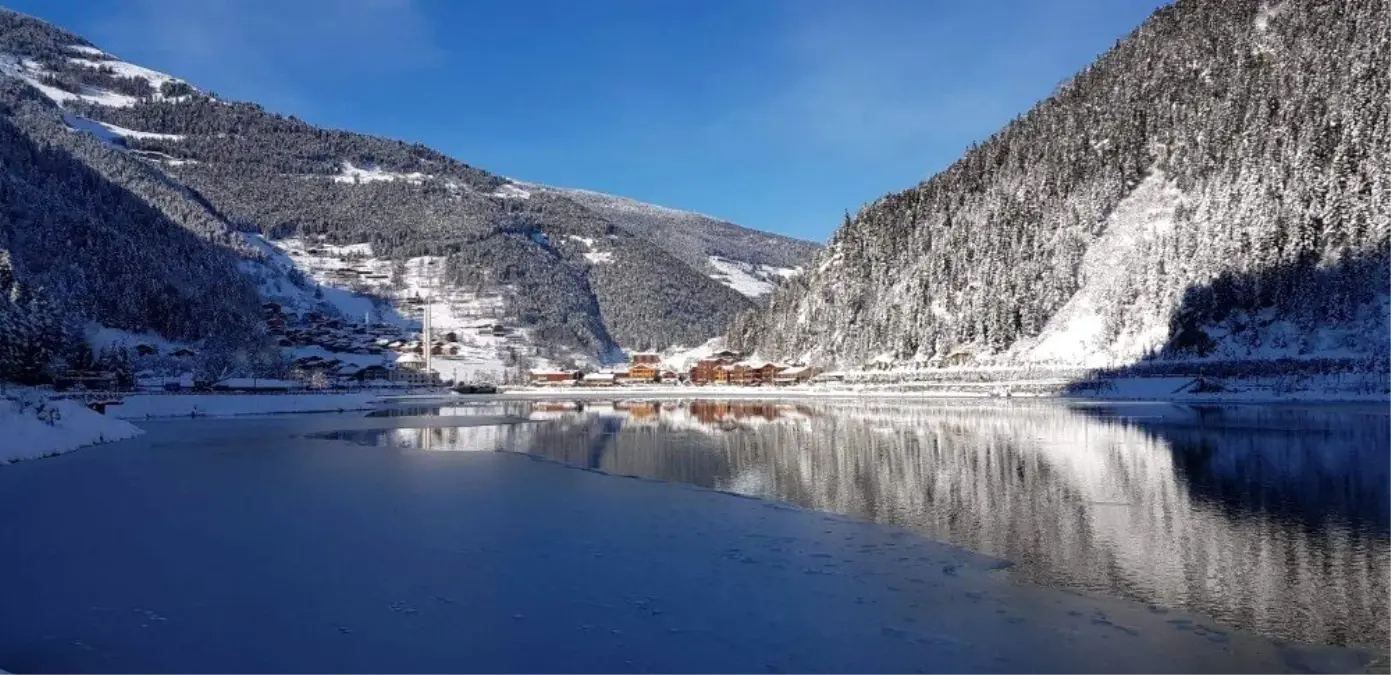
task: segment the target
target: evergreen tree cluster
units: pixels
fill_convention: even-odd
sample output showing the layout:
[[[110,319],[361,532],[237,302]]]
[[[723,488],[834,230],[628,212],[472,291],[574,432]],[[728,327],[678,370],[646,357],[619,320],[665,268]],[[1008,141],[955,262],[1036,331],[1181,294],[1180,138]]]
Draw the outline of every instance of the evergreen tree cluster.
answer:
[[[730,331],[732,346],[772,357],[810,357],[853,366],[885,354],[902,360],[960,350],[997,354],[1037,335],[1085,284],[1083,258],[1107,233],[1109,218],[1143,186],[1162,186],[1180,193],[1169,229],[1141,242],[1136,264],[1095,294],[1108,338],[1135,330],[1141,320],[1169,321],[1174,335],[1226,320],[1235,313],[1274,315],[1313,334],[1319,327],[1346,323],[1388,292],[1388,249],[1391,245],[1391,4],[1384,0],[1180,0],[1164,8],[1053,94],[937,175],[911,189],[883,197],[846,219],[808,275],[780,289],[766,312],[744,314]],[[1370,339],[1356,348],[1386,350],[1383,339]],[[1180,357],[1181,340],[1164,347]]]
[[[76,133],[63,124],[60,112],[25,85],[6,79],[0,81],[0,208],[0,251],[4,251],[7,289],[4,371],[20,382],[42,379],[70,360],[58,358],[83,341],[84,324],[89,321],[135,332],[155,331],[175,340],[199,341],[215,335],[232,335],[245,342],[260,339],[257,293],[236,267],[242,258],[241,239],[219,216],[147,163],[89,135]]]
[[[566,197],[631,232],[641,235],[692,267],[710,274],[718,272],[710,263],[710,258],[716,256],[763,266],[788,269],[807,266],[820,246],[814,243],[742,227],[733,223],[697,213],[649,205],[612,195],[582,190],[559,190]],[[783,280],[780,275],[767,279],[775,283]]]

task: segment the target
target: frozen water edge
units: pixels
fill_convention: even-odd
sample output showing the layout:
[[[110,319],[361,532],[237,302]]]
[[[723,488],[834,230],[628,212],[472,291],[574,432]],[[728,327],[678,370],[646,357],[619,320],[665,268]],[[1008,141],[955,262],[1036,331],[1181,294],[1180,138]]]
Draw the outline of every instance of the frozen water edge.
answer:
[[[366,410],[376,407],[378,403],[398,394],[389,390],[327,393],[260,394],[139,394],[123,396],[123,404],[109,408],[110,414],[115,417],[134,420],[164,417],[228,416]]]
[[[603,671],[1222,671],[1353,670],[1368,662],[1362,651],[1288,646],[1223,629],[1204,619],[1121,601],[1011,583],[996,561],[895,528],[721,493],[589,473],[502,453],[435,453],[374,448],[304,436],[331,428],[497,423],[502,419],[350,418],[331,416],[146,421],[147,435],[88,453],[8,466],[0,475],[0,520],[28,553],[8,560],[0,589],[0,665],[14,671]]]
[[[919,400],[961,398],[1042,398],[1093,400],[1156,401],[1184,403],[1391,402],[1391,393],[1374,391],[1350,391],[1333,387],[1315,386],[1294,391],[1280,391],[1259,380],[1223,380],[1228,390],[1202,393],[1182,391],[1194,382],[1194,378],[1136,377],[1113,379],[1108,389],[1098,392],[1066,391],[1068,380],[1010,380],[970,383],[936,383],[929,385],[882,385],[876,384],[829,386],[751,387],[731,386],[630,386],[606,388],[546,387],[510,387],[500,396],[518,398],[648,398],[657,397],[731,399],[853,398]]]
[[[103,416],[74,401],[50,401],[41,396],[30,396],[27,405],[21,406],[18,400],[0,397],[0,465],[12,462],[54,456],[84,447],[126,439],[141,434],[140,430],[124,421]],[[15,399],[24,399],[25,395],[17,393]]]

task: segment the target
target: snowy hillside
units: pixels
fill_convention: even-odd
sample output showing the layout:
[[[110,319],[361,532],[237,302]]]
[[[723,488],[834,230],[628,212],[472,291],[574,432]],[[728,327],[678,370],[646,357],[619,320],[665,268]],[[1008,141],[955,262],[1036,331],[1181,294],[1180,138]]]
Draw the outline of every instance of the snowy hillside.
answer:
[[[599,192],[522,183],[513,188],[518,191],[558,193],[581,204],[633,233],[646,236],[673,255],[747,297],[758,299],[768,294],[784,280],[800,273],[820,246],[814,243],[745,228],[704,214],[670,208]]]
[[[421,307],[413,298],[429,296],[437,329],[468,334],[454,369],[466,373],[511,364],[594,361],[612,358],[622,349],[659,349],[709,340],[802,263],[816,246],[645,204],[636,212],[660,214],[658,225],[677,217],[701,239],[698,246],[679,245],[663,227],[645,227],[619,212],[586,205],[574,193],[512,182],[419,145],[319,127],[268,112],[256,104],[218,99],[175,77],[127,62],[72,34],[28,16],[0,9],[0,131],[5,137],[6,187],[17,205],[0,224],[0,250],[6,253],[8,284],[32,293],[66,292],[0,310],[25,327],[25,346],[81,340],[67,325],[92,324],[132,334],[156,334],[204,353],[273,351],[259,305],[268,300],[301,313],[326,311],[356,322],[418,330]],[[506,340],[477,332],[483,322],[504,326]],[[585,192],[599,203],[635,203]],[[41,338],[39,325],[57,325],[57,333]]]
[[[798,281],[775,292],[769,311],[743,315],[730,332],[731,348],[768,357],[856,368],[890,369],[911,366],[1134,366],[1138,364],[1330,359],[1362,366],[1387,363],[1391,306],[1391,105],[1390,5],[1383,0],[1315,0],[1274,4],[1250,0],[1200,0],[1166,6],[1076,77],[930,180],[867,205],[839,230]]]

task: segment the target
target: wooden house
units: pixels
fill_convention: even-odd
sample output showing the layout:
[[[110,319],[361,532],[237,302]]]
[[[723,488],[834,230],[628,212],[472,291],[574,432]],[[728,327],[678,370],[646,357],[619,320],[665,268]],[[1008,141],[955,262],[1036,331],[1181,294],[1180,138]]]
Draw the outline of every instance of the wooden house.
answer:
[[[657,366],[661,361],[661,355],[653,352],[641,352],[632,354],[630,362],[635,365],[639,364]]]
[[[580,386],[591,387],[613,387],[616,383],[616,378],[614,373],[592,373],[583,375],[580,381]]]
[[[628,371],[627,380],[631,382],[640,383],[649,383],[658,381],[660,377],[660,371],[657,365],[646,363],[639,363],[630,367]]]
[[[537,386],[572,386],[583,377],[579,371],[556,370],[530,371],[529,376],[532,385]]]
[[[794,366],[784,369],[776,374],[773,379],[773,384],[781,386],[788,386],[801,384],[805,384],[818,374],[818,370],[809,366]]]
[[[719,361],[712,359],[702,359],[692,366],[689,372],[689,379],[694,384],[701,385],[713,383],[717,381],[717,373],[720,369],[722,365]]]
[[[779,372],[786,369],[786,366],[770,362],[766,362],[758,365],[753,371],[755,382],[764,385],[770,385],[774,383],[776,377]]]

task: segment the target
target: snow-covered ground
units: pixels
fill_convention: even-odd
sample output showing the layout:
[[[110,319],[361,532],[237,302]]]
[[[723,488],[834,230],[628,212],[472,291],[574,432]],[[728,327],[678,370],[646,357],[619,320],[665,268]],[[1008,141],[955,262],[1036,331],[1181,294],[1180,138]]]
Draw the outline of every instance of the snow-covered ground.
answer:
[[[780,268],[727,259],[719,256],[709,256],[709,263],[716,271],[711,277],[748,297],[757,298],[772,292],[777,286],[779,280],[794,277],[802,272],[802,268]]]
[[[44,396],[33,391],[13,390],[7,398],[0,398],[0,464],[64,453],[85,446],[130,438],[142,432],[127,422],[91,411],[79,402],[64,400],[49,400]]]
[[[148,435],[107,451],[16,465],[0,472],[0,522],[27,553],[8,559],[0,591],[0,665],[21,672],[116,670],[618,672],[909,672],[913,671],[1220,672],[1347,671],[1366,666],[1367,652],[1285,644],[1227,629],[1202,616],[1012,582],[1000,562],[893,527],[712,491],[580,471],[511,454],[362,447],[346,440],[307,438],[301,417],[252,425],[207,419],[150,423]]]
[[[100,60],[94,60],[90,58],[70,57],[68,62],[94,69],[112,69],[116,75],[123,77],[146,79],[157,93],[165,83],[187,83],[170,75],[134,64],[118,60],[98,50],[95,54],[83,46],[70,46],[69,50],[83,52],[88,56],[101,56]]]
[[[111,107],[132,107],[139,101],[136,97],[104,89],[88,87],[78,94],[42,84],[39,79],[48,72],[38,63],[29,59],[21,59],[9,54],[0,54],[0,72],[17,77],[27,82],[51,100],[61,105],[71,101],[81,101]],[[82,45],[72,45],[67,48],[77,55],[68,59],[71,64],[97,69],[110,68],[117,76],[143,78],[152,85],[151,97],[155,100],[178,100],[163,95],[159,89],[167,82],[187,83],[169,75],[117,59],[99,50]]]
[[[272,240],[259,239],[258,243],[281,269],[296,269],[316,283],[325,299],[349,320],[392,323],[410,330],[419,330],[425,308],[429,308],[434,338],[438,340],[453,332],[459,353],[437,358],[433,364],[445,380],[500,379],[511,354],[536,359],[537,347],[528,329],[510,326],[503,335],[496,335],[479,327],[506,324],[506,288],[462,289],[443,282],[445,258],[436,256],[420,256],[397,263],[375,256],[369,243],[336,246],[320,241],[295,238]],[[535,367],[545,367],[539,360]]]
[[[524,189],[513,183],[509,183],[501,186],[492,193],[493,196],[506,199],[529,199],[531,195],[529,191]]]
[[[1081,266],[1079,290],[1049,321],[1038,338],[1016,345],[1024,360],[1101,366],[1134,361],[1159,348],[1169,336],[1169,314],[1167,307],[1132,307],[1123,333],[1112,339],[1106,339],[1106,322],[1102,308],[1119,306],[1124,303],[1115,296],[1125,289],[1123,281],[1143,270],[1143,261],[1152,256],[1149,250],[1173,229],[1176,210],[1183,204],[1184,196],[1161,171],[1155,170],[1113,210],[1100,237],[1088,247]]]
[[[418,172],[406,173],[386,171],[376,166],[359,167],[349,162],[344,162],[341,173],[331,178],[335,182],[356,184],[374,182],[389,182],[401,180],[414,184],[418,184],[431,177]]]
[[[65,114],[64,119],[67,124],[76,131],[87,132],[108,143],[114,143],[120,139],[125,138],[176,140],[182,140],[185,136],[174,134],[168,134],[139,131],[112,124],[96,121],[70,114]]]

